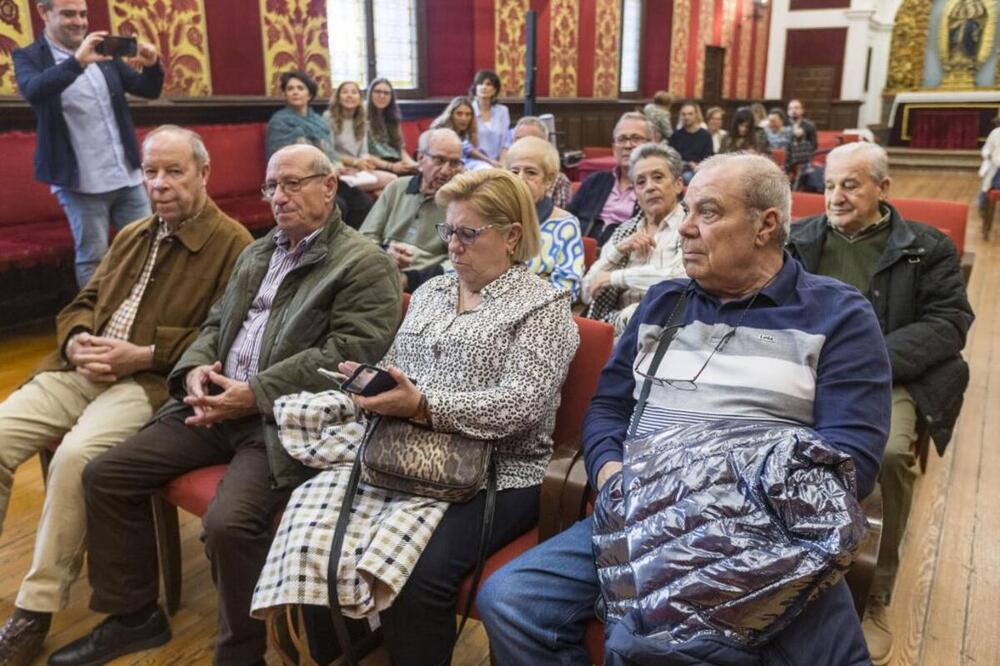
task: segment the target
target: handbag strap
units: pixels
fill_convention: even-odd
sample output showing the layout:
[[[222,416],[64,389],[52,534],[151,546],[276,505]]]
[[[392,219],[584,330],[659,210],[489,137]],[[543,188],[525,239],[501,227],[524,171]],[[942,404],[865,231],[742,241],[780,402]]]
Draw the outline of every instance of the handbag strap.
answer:
[[[340,645],[344,666],[357,666],[358,662],[339,601],[338,586],[338,572],[344,540],[360,478],[363,447],[371,437],[382,417],[376,414],[369,422],[363,438],[357,449],[333,537],[327,575],[328,593],[332,622],[337,640]]]
[[[659,342],[652,358],[644,380],[639,399],[633,414],[627,436],[629,440],[634,437],[642,415],[644,412],[652,385],[652,378],[657,370],[678,329],[678,325],[683,319],[685,313],[690,287],[687,287],[678,299],[666,323],[666,327]]]
[[[358,662],[339,601],[337,577],[344,540],[360,478],[363,449],[383,417],[376,415],[371,419],[356,454],[335,529],[327,575],[328,593],[333,627],[342,651],[342,663],[346,666],[357,666]],[[497,489],[496,451],[495,446],[490,456],[487,491],[476,563],[470,591],[465,603],[461,620],[456,633],[456,643],[470,615],[485,566],[486,556],[493,529]]]

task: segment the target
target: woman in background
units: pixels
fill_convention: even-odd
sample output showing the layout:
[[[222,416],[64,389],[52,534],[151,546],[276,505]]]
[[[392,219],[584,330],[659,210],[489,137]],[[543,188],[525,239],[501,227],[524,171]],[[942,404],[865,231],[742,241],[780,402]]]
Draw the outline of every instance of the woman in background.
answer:
[[[478,147],[488,159],[491,166],[501,166],[506,151],[510,145],[510,116],[507,107],[496,102],[501,88],[500,80],[497,74],[490,70],[480,70],[475,76],[469,94],[474,100],[474,109],[477,125]]]
[[[723,140],[721,152],[730,152],[751,151],[770,156],[770,152],[764,130],[756,125],[753,114],[749,107],[740,107],[734,115],[731,130]]]
[[[267,161],[279,149],[292,144],[305,143],[315,146],[325,153],[332,161],[336,161],[336,156],[329,127],[320,115],[309,106],[318,91],[317,83],[303,71],[289,71],[280,75],[280,88],[285,98],[286,106],[273,114],[268,123],[266,133],[266,156]]]
[[[785,125],[785,116],[783,111],[779,108],[775,107],[770,110],[767,119],[767,123],[764,127],[764,132],[768,145],[771,150],[783,150],[787,152],[790,147],[792,139],[792,133],[791,128]]]
[[[728,133],[723,128],[724,110],[720,107],[714,106],[709,108],[705,115],[706,123],[706,127],[712,137],[714,154],[721,152],[722,145]]]
[[[368,121],[359,84],[353,81],[344,81],[337,87],[325,116],[330,128],[337,158],[344,166],[340,173],[341,177],[361,189],[371,192],[379,192],[398,177],[388,171],[376,170],[375,161],[368,153],[367,146]]]
[[[493,167],[495,162],[479,149],[478,128],[475,118],[474,103],[470,98],[460,96],[453,99],[442,113],[431,123],[431,129],[444,128],[452,129],[459,137],[462,142],[462,156],[466,171]]]
[[[368,133],[368,150],[374,161],[375,168],[385,170],[397,175],[416,173],[416,163],[406,151],[400,127],[401,115],[391,83],[386,78],[377,78],[369,85],[367,97]]]
[[[584,272],[584,251],[579,221],[573,214],[555,206],[548,192],[559,171],[559,159],[557,151],[548,141],[529,135],[514,143],[505,155],[505,166],[525,183],[533,199],[540,224],[541,248],[539,255],[526,262],[528,270],[546,279],[555,287],[569,291],[574,302],[579,298],[579,291]]]

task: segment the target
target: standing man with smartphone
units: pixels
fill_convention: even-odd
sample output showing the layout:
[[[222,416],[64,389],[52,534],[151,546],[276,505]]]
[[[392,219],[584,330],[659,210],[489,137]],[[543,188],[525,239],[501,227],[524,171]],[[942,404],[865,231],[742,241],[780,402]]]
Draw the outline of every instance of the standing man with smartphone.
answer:
[[[34,163],[36,180],[50,184],[69,220],[75,243],[75,270],[78,287],[85,286],[108,247],[109,223],[120,229],[130,222],[152,214],[142,180],[139,151],[125,93],[154,99],[160,96],[165,75],[153,45],[139,41],[136,56],[128,64],[121,59],[97,53],[96,49],[109,34],[104,30],[88,34],[87,0],[38,0],[37,8],[46,28],[34,43],[13,52],[16,79],[20,92],[33,108],[37,122],[37,142]],[[129,64],[143,67],[141,73],[134,70]]]

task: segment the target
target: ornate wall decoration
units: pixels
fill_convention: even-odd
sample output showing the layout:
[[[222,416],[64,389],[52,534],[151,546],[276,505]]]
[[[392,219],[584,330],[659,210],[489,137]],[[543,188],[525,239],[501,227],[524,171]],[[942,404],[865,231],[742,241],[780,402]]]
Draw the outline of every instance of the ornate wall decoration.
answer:
[[[892,65],[889,69],[885,93],[920,89],[923,83],[925,52],[932,0],[903,0],[896,14],[892,35],[891,51],[889,61]]]
[[[550,75],[549,94],[553,97],[577,97],[577,89],[578,25],[579,19],[579,11],[578,0],[551,0],[549,5],[550,17]]]
[[[17,95],[17,90],[14,75],[14,69],[11,56],[13,50],[28,45],[33,39],[33,34],[29,11],[33,9],[29,4],[28,0],[0,0],[0,95]]]
[[[703,96],[705,67],[704,53],[706,45],[712,45],[713,39],[714,2],[710,0],[701,0],[699,7],[697,42],[697,54],[698,54],[694,86],[694,96],[699,98]]]
[[[730,92],[733,73],[733,63],[736,54],[733,51],[734,36],[736,28],[734,24],[735,20],[736,4],[733,0],[723,0],[722,38],[722,42],[721,46],[726,49],[726,55],[724,63],[723,84],[723,96],[728,97]]]
[[[280,95],[279,77],[282,73],[295,69],[305,71],[317,82],[319,96],[329,96],[331,92],[326,7],[324,0],[259,0],[263,27],[265,86],[269,94]]]
[[[756,27],[756,51],[753,56],[753,89],[750,94],[754,97],[762,98],[764,94],[768,39],[769,20],[770,14],[770,3],[761,18],[755,21]]]
[[[743,7],[743,19],[738,28],[740,32],[740,47],[738,57],[736,94],[737,98],[745,99],[751,96],[749,86],[752,46],[753,21],[749,18],[753,13],[752,0],[741,0]]]
[[[676,97],[682,98],[686,96],[687,84],[687,67],[689,43],[689,28],[691,8],[691,0],[675,0],[673,9],[671,47],[669,78],[669,90]]]
[[[613,98],[618,96],[620,57],[619,49],[621,20],[621,9],[619,0],[597,0],[595,26],[595,44],[593,98]]]
[[[525,19],[529,6],[529,0],[495,0],[494,10],[495,22],[495,38],[494,42],[495,62],[495,70],[501,80],[501,96],[522,96],[524,87],[526,50],[525,41]]]
[[[165,71],[164,95],[208,96],[212,94],[209,54],[203,0],[108,0],[112,33],[131,34],[151,43],[156,47]]]

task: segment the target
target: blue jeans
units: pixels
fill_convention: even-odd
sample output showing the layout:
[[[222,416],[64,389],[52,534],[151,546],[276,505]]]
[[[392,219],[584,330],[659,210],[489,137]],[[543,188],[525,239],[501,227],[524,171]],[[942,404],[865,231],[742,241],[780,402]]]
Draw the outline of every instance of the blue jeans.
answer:
[[[591,661],[583,644],[586,625],[594,616],[594,604],[600,592],[591,542],[592,522],[587,518],[514,560],[493,574],[482,587],[477,598],[477,607],[490,639],[491,654],[498,666],[529,664],[590,665]],[[802,613],[758,651],[760,664],[798,664],[817,666],[871,663],[847,584],[842,580],[810,603]]]
[[[109,241],[109,223],[119,231],[131,222],[151,215],[151,208],[145,188],[141,185],[126,187],[104,193],[88,194],[61,189],[55,193],[69,221],[75,244],[75,276],[80,289],[86,285],[107,250]]]

